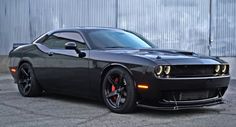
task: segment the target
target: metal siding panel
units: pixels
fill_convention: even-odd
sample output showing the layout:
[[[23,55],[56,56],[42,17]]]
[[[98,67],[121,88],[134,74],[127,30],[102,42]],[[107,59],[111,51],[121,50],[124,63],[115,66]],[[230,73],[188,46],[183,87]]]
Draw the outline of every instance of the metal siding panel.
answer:
[[[236,1],[234,0],[214,0],[213,13],[212,18],[213,16],[212,31],[213,35],[212,36],[213,40],[212,47],[212,54],[215,56],[236,56],[236,49],[235,51],[236,45]]]
[[[60,1],[56,0],[30,0],[30,14],[31,32],[31,40],[35,39],[35,38],[44,33],[50,30],[56,29],[60,28],[60,24],[59,11],[60,10],[58,2]]]
[[[23,1],[15,0],[1,0],[0,3],[0,55],[3,55],[8,54],[8,53],[12,48],[13,43],[29,42],[30,41],[29,36],[29,24],[28,26],[29,21],[28,8],[29,8],[28,4],[28,0]]]
[[[142,34],[161,48],[168,49],[177,49],[191,51],[207,55],[208,53],[207,44],[208,46],[209,24],[209,17],[208,13],[209,9],[209,1],[201,0],[154,0],[119,0],[119,7],[118,27],[134,31]]]
[[[116,14],[115,16],[116,11],[115,4],[116,6],[116,1],[114,0],[88,0],[88,4],[89,8],[88,12],[89,18],[88,23],[89,21],[89,26],[96,26],[111,27],[115,27],[116,19]]]
[[[86,26],[89,25],[88,18],[88,1],[80,0],[69,0],[71,1],[62,0],[60,3],[61,12],[60,10],[61,16],[61,23],[63,28],[68,27],[82,26]]]
[[[176,49],[192,51],[203,54],[208,55],[209,19],[209,0],[128,0],[52,0],[0,0],[0,55],[6,55],[12,47],[12,44],[18,42],[28,42],[32,40],[45,32],[50,30],[64,27],[85,26],[101,26],[114,27],[118,24],[118,27],[138,32],[142,34],[161,48],[170,49]],[[213,41],[211,49],[212,55],[219,56],[235,56],[236,38],[236,0],[212,0],[212,22],[211,26],[212,30],[212,37]]]
[[[30,7],[31,13],[30,17],[32,25],[32,38],[34,38],[47,31],[54,29],[62,28],[66,27],[83,26],[115,26],[114,21],[115,23],[115,15],[113,14],[114,10],[115,2],[114,0],[102,0],[98,1],[86,0],[88,1],[80,0],[42,0],[38,1],[34,0],[30,0]]]
[[[66,1],[62,1],[60,4],[61,12],[60,10],[61,16],[61,21],[62,27],[84,26],[105,26],[110,27],[115,26],[115,11],[114,13],[115,7],[115,0],[98,0],[100,1],[89,0],[85,1],[83,0],[77,1],[79,0],[70,0],[70,2]]]

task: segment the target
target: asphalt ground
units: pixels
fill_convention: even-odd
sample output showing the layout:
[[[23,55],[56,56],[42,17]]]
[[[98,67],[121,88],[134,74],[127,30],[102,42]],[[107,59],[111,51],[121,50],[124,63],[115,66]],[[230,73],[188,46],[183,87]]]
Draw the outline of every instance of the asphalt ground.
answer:
[[[172,111],[161,111],[150,109],[138,108],[136,112],[131,114],[118,114],[110,112],[102,103],[91,100],[52,94],[44,94],[43,96],[30,98],[22,97],[18,92],[16,84],[14,84],[12,77],[8,74],[0,74],[0,127],[32,127],[37,126],[48,127],[78,127],[76,126],[87,127],[131,127],[135,126],[140,127],[162,127],[166,126],[171,127],[236,127],[236,80],[231,80],[229,88],[224,96],[225,104],[209,107],[188,110]]]

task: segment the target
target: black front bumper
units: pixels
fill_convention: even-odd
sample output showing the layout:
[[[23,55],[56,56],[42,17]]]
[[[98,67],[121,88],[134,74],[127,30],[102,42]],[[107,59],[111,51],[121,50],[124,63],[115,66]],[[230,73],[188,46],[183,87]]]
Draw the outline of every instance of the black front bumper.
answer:
[[[140,103],[136,104],[140,107],[155,109],[160,110],[174,110],[191,109],[201,107],[207,106],[211,106],[221,104],[223,104],[223,100],[220,96],[219,98],[213,98],[200,100],[190,101],[168,101],[161,103],[163,104],[152,106],[154,105],[138,104]]]
[[[138,105],[144,107],[154,107],[157,109],[169,110],[184,109],[207,106],[215,105],[223,103],[222,98],[222,97],[227,89],[230,80],[230,76],[228,75],[228,76],[209,77],[205,77],[183,78],[171,78],[159,79],[155,78],[151,79],[149,83],[149,88],[147,89],[148,90],[138,89]]]

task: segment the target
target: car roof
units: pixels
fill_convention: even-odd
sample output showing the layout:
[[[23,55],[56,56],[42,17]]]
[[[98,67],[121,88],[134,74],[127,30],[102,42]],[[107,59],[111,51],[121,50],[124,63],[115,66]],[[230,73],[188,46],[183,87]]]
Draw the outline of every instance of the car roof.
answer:
[[[97,30],[101,29],[116,30],[122,30],[123,32],[123,29],[116,28],[112,27],[105,27],[91,26],[83,26],[81,27],[77,27],[63,28],[58,29],[49,31],[49,32],[46,33],[49,34],[57,32],[70,31],[76,31],[91,30]]]

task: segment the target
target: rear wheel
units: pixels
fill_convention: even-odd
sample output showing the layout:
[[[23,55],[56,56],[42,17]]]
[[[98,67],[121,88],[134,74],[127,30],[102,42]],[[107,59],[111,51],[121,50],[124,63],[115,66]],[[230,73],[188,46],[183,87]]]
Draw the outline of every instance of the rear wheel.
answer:
[[[27,97],[38,96],[42,93],[42,89],[39,86],[37,82],[32,68],[30,64],[26,63],[24,63],[19,67],[18,72],[18,78],[17,82],[18,86],[18,89],[21,95]]]
[[[102,88],[102,93],[103,99],[106,105],[112,112],[121,113],[126,113],[134,111],[136,107],[136,100],[135,85],[133,80],[131,76],[125,69],[118,67],[111,69],[106,75],[103,81]]]

